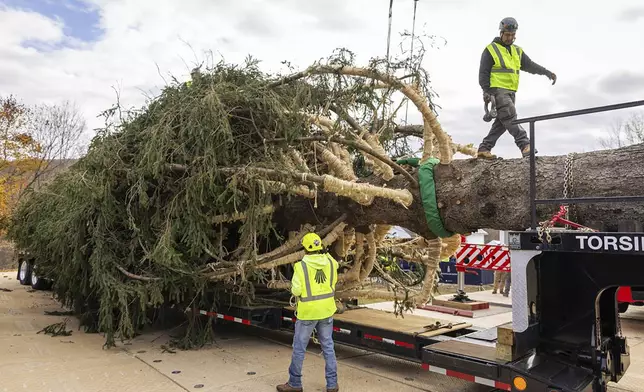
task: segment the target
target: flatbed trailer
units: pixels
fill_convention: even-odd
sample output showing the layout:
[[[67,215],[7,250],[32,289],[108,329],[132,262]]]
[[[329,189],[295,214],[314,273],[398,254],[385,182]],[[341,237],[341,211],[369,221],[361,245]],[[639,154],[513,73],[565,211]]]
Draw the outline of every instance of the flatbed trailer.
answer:
[[[442,320],[413,315],[406,315],[402,317],[396,317],[393,313],[369,308],[360,307],[347,310],[343,313],[334,315],[334,340],[341,343],[374,351],[420,363],[422,359],[422,350],[426,345],[475,332],[470,323],[452,323]],[[227,306],[220,312],[198,311],[203,315],[215,318],[225,322],[233,322],[245,325],[274,330],[293,331],[296,320],[294,309],[290,307],[256,306]]]
[[[514,343],[510,360],[499,359],[496,352],[497,328],[477,329],[469,323],[453,323],[443,320],[409,314],[402,317],[389,312],[366,308],[349,309],[334,316],[334,340],[340,343],[416,362],[426,370],[489,386],[494,390],[554,392],[605,392],[609,381],[618,382],[630,365],[628,344],[621,332],[616,297],[618,287],[625,285],[644,286],[644,233],[606,233],[571,231],[553,232],[549,243],[539,240],[537,231],[509,232],[510,247],[512,254],[512,332]],[[220,313],[201,310],[201,314],[222,320],[269,329],[293,330],[295,319],[293,309],[270,306],[223,307]]]
[[[491,378],[482,377],[475,367],[494,356],[495,351],[494,343],[489,341],[490,334],[496,334],[496,329],[482,330],[474,328],[471,323],[463,322],[451,323],[445,320],[409,314],[397,317],[391,312],[363,307],[357,307],[334,315],[334,342],[418,363],[423,369],[508,391],[511,391],[510,385],[499,380],[497,375]],[[244,325],[274,330],[293,331],[296,319],[292,308],[284,308],[268,306],[254,306],[242,307],[228,306],[219,312],[199,311],[202,315],[211,317],[224,322],[232,322]],[[484,358],[474,358],[470,369],[462,369],[448,365],[452,361],[427,363],[427,348],[432,347],[444,348],[436,345],[455,342],[455,348],[449,351],[453,354],[458,353],[459,347],[475,347]]]

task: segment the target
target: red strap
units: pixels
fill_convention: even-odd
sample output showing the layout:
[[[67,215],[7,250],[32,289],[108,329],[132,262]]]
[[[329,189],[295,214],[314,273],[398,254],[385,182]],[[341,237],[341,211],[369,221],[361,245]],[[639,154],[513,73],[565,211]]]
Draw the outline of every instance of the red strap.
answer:
[[[565,205],[560,205],[559,212],[553,215],[551,219],[548,222],[547,227],[553,227],[556,223],[560,223],[566,225],[571,226],[577,229],[585,229],[593,231],[598,231],[582,225],[581,225],[566,219],[564,217],[567,211]]]

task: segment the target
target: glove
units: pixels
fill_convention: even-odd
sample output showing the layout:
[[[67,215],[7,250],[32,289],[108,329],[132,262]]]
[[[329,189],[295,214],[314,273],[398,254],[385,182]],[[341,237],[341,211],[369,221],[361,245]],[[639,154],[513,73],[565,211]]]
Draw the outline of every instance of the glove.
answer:
[[[491,101],[491,94],[487,92],[484,92],[483,95],[484,103],[486,103],[486,104]]]
[[[552,85],[554,85],[555,84],[557,80],[557,75],[552,72],[548,71],[547,77],[552,81]]]

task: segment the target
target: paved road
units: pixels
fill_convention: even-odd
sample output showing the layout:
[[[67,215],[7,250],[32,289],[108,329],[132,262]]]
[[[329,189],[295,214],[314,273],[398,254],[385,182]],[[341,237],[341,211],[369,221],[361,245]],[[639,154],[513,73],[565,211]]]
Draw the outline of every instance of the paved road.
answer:
[[[137,338],[128,345],[122,345],[114,349],[102,350],[104,339],[99,334],[87,334],[77,330],[77,322],[71,317],[68,324],[73,333],[70,337],[52,337],[36,333],[47,325],[62,321],[65,317],[44,315],[44,311],[61,310],[48,292],[30,291],[15,280],[15,273],[0,273],[0,288],[6,288],[14,291],[0,293],[0,391],[58,392],[119,391],[156,392],[203,391],[231,392],[235,391],[274,392],[276,384],[286,381],[291,352],[288,334],[276,334],[269,339],[248,335],[246,326],[240,330],[219,330],[216,345],[201,350],[181,351],[175,354],[163,353],[161,347],[169,339],[165,333],[151,333]],[[339,381],[342,390],[404,392],[426,391],[439,392],[450,391],[483,392],[490,388],[423,371],[416,364],[338,345]],[[304,376],[306,391],[324,391],[324,362],[317,349],[311,348],[305,362]]]
[[[202,350],[184,351],[171,354],[162,352],[161,345],[166,344],[169,336],[162,332],[146,334],[114,349],[102,350],[103,338],[97,334],[87,334],[77,330],[76,319],[70,318],[68,326],[74,331],[70,337],[52,337],[37,333],[42,327],[61,321],[65,317],[44,315],[45,310],[61,310],[48,292],[31,291],[15,281],[15,273],[0,273],[0,287],[12,290],[0,294],[0,392],[28,391],[32,392],[121,391],[154,392],[197,391],[234,391],[273,392],[275,385],[285,381],[291,352],[288,335],[272,334],[269,339],[249,335],[246,327],[218,330],[216,344]],[[488,392],[490,388],[422,371],[417,364],[338,345],[339,377],[342,390],[404,392],[422,391],[441,392],[445,391]],[[633,358],[629,374],[615,391],[644,391],[644,325],[644,321],[624,320],[624,328],[631,341]],[[324,391],[324,363],[317,349],[312,348],[307,356],[304,370],[306,391]]]

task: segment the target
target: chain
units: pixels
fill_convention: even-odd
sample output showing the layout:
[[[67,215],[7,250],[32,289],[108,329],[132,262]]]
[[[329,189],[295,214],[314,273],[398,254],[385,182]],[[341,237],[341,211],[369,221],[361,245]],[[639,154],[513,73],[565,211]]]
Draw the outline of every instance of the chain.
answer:
[[[540,242],[543,242],[543,237],[544,233],[545,233],[547,241],[549,244],[551,242],[551,238],[549,221],[542,221],[544,222],[540,222],[538,228],[537,227],[538,238]]]
[[[564,165],[563,199],[567,199],[574,196],[574,177],[573,173],[574,153],[569,153],[566,158]],[[550,225],[551,227],[550,221],[544,221],[539,223],[539,227],[537,227],[537,232],[539,241],[543,241],[544,233],[549,244],[551,242]],[[566,210],[565,218],[570,221],[570,213],[571,207],[565,205],[565,212]],[[570,225],[566,225],[565,228],[570,229]]]
[[[569,153],[566,158],[564,166],[564,172],[563,195],[564,200],[570,198],[568,197],[573,197],[574,193],[573,182],[573,173],[574,153]],[[569,213],[569,209],[573,208],[565,205],[566,213],[565,218],[570,221]],[[566,229],[570,229],[568,225],[566,225]]]

